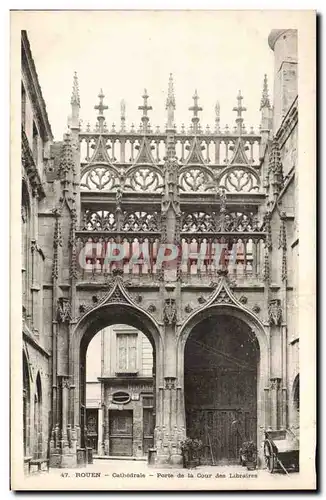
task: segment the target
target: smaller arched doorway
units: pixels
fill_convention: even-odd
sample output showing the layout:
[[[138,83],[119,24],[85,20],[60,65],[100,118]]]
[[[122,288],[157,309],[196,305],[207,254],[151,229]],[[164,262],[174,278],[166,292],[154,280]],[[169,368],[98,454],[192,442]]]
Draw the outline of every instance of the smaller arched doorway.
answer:
[[[212,314],[195,325],[186,341],[184,357],[184,377],[186,421],[187,437],[200,439],[205,445],[203,463],[210,464],[237,463],[239,459],[239,450],[244,441],[252,441],[257,444],[257,405],[258,377],[260,353],[258,341],[249,326],[243,321],[233,316]]]
[[[162,378],[162,366],[163,346],[159,329],[152,319],[144,312],[129,304],[114,303],[101,306],[92,311],[80,321],[75,330],[71,347],[76,394],[74,410],[74,419],[75,425],[81,428],[79,444],[82,448],[90,445],[87,430],[86,371],[88,347],[96,334],[105,329],[112,328],[115,333],[115,347],[111,357],[114,362],[111,366],[110,371],[100,378],[107,393],[102,402],[103,441],[98,446],[99,454],[114,455],[126,454],[121,447],[117,449],[117,441],[113,440],[114,429],[119,430],[118,434],[122,434],[123,430],[128,428],[128,414],[130,419],[130,411],[135,410],[136,400],[142,407],[138,412],[136,427],[151,413],[151,420],[148,425],[153,431],[157,416],[157,394],[159,382]],[[144,372],[145,360],[141,362],[141,369],[137,370],[133,360],[141,358],[132,354],[137,346],[144,347],[144,335],[146,339],[146,351],[151,357],[151,372]],[[133,430],[132,443],[128,448],[128,456],[142,456],[146,454],[146,448],[149,438],[144,432],[141,439],[135,440]],[[127,393],[128,397],[124,400],[119,399],[119,392]],[[150,378],[151,390],[147,391],[145,387],[148,383]],[[154,436],[152,431],[150,448],[153,444]],[[135,423],[135,413],[131,421]],[[102,360],[97,359],[97,364]]]

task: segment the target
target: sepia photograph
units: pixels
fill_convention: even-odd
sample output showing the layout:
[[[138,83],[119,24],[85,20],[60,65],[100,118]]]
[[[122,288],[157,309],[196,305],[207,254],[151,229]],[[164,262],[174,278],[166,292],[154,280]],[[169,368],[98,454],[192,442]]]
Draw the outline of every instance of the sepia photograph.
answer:
[[[315,489],[315,329],[314,262],[304,262],[308,242],[301,244],[302,232],[314,226],[315,160],[315,11],[33,11],[11,11],[11,225],[16,256],[12,261],[11,327],[11,488],[15,490],[169,490],[260,490]]]

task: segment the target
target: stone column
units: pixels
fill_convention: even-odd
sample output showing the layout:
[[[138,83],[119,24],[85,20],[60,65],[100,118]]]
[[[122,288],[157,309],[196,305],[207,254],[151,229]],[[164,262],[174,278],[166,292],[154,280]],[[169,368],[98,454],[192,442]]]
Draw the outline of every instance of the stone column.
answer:
[[[270,395],[270,391],[268,387],[267,387],[265,388],[264,389],[264,395],[265,401],[264,399],[265,413],[265,429],[270,429],[271,427],[271,414]]]
[[[157,464],[170,464],[177,465],[182,463],[182,458],[180,450],[180,436],[185,434],[180,427],[180,387],[177,386],[176,363],[175,320],[176,322],[176,309],[175,302],[167,300],[165,304],[164,312],[165,330],[165,348],[164,371],[164,379],[163,386],[159,387],[158,395],[157,416],[155,434],[155,439],[157,451]]]
[[[98,410],[98,442],[97,447],[98,451],[98,455],[102,455],[103,454],[102,452],[103,432],[103,404]]]
[[[104,405],[104,449],[104,453],[105,455],[109,455],[109,410],[107,405],[105,403]],[[106,400],[107,402],[107,397]]]
[[[62,418],[61,422],[62,428],[61,451],[62,455],[61,460],[61,467],[66,468],[73,468],[77,466],[77,452],[76,439],[75,432],[71,433],[70,424],[68,429],[69,417],[69,400],[70,382],[68,378],[62,377]]]
[[[281,380],[280,378],[271,378],[271,390],[270,388],[271,396],[271,426],[273,430],[275,430],[279,429],[280,421],[279,395],[279,391]]]

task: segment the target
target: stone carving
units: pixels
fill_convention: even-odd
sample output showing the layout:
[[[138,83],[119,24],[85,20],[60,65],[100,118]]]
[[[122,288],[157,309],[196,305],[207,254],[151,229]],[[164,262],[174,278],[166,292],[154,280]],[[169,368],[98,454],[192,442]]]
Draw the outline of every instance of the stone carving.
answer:
[[[248,300],[246,296],[242,295],[239,299],[240,303],[245,304],[246,304]]]
[[[60,161],[58,169],[58,173],[63,182],[68,182],[68,176],[70,173],[73,174],[75,173],[75,167],[73,159],[73,153],[71,141],[69,134],[66,134],[65,137],[62,148],[61,153]]]
[[[272,240],[271,221],[271,216],[270,212],[269,212],[265,214],[263,218],[263,228],[266,233],[266,246],[270,251],[272,248]]]
[[[269,179],[272,179],[273,195],[277,197],[284,185],[283,168],[278,141],[274,136],[271,148],[269,162],[269,167],[268,171]]]
[[[104,210],[100,210],[95,212],[90,210],[86,210],[83,217],[83,221],[82,230],[93,231],[115,231],[117,228],[115,214],[111,212]]]
[[[255,312],[257,315],[261,310],[261,309],[259,305],[257,304],[255,304],[252,309],[254,313]]]
[[[176,378],[174,377],[166,377],[165,380],[165,389],[171,390],[176,388]]]
[[[123,277],[124,273],[123,269],[121,267],[117,267],[113,269],[112,268],[112,273],[113,277],[121,277],[119,278]]]
[[[113,212],[113,211],[102,210],[94,211],[87,209],[84,214],[83,219],[82,230],[87,231],[117,231],[119,230],[129,232],[158,232],[160,229],[160,216],[157,212],[149,213],[142,211],[122,211],[118,221],[117,211]]]
[[[68,299],[64,298],[59,298],[57,304],[57,321],[60,323],[68,323],[71,319],[71,305]]]
[[[177,315],[176,304],[175,299],[166,299],[165,302],[163,314],[164,323],[170,325],[175,324],[177,319]]]
[[[270,389],[273,390],[278,390],[280,387],[281,383],[281,379],[279,378],[274,378],[270,380]]]
[[[216,272],[218,276],[225,277],[228,275],[228,269],[226,268],[221,268],[223,269],[218,269]]]
[[[227,292],[223,289],[222,289],[216,298],[215,297],[214,303],[232,303],[232,301]]]
[[[264,256],[263,271],[263,278],[264,282],[269,283],[270,283],[270,271],[269,256],[269,252],[266,246],[265,248]]]
[[[77,268],[77,258],[76,237],[77,213],[75,207],[71,211],[71,228],[70,233],[69,244],[71,248],[71,256],[70,273],[70,277],[75,279],[78,277]]]
[[[63,377],[62,380],[62,388],[70,389],[71,387],[71,382],[69,378]]]
[[[279,299],[271,299],[269,302],[268,310],[269,320],[269,324],[278,326],[281,324],[282,320],[282,313],[281,300]]]
[[[190,313],[193,311],[193,307],[189,304],[187,304],[185,308],[185,312],[189,314]]]
[[[121,292],[119,288],[115,288],[114,292],[110,295],[110,297],[104,302],[109,303],[113,303],[117,302],[128,303],[128,302],[126,298]]]
[[[54,234],[53,249],[54,247],[53,260],[52,278],[57,279],[58,277],[58,253],[59,249],[62,245],[61,225],[60,220],[60,210],[58,209],[53,209],[53,212],[55,216]]]
[[[122,231],[144,231],[148,232],[159,231],[160,227],[160,216],[157,212],[149,213],[142,211],[136,212],[124,212],[123,216],[122,227]]]
[[[255,232],[259,230],[258,217],[252,212],[233,212],[223,213],[223,208],[221,205],[220,213],[214,212],[183,212],[181,216],[181,231],[194,233],[209,232],[215,233],[218,232]]]
[[[202,295],[200,295],[197,300],[198,300],[199,303],[202,304],[206,303],[207,299]]]
[[[147,309],[149,311],[147,312],[154,313],[156,310],[156,306],[154,304],[150,304]]]
[[[283,281],[287,279],[287,243],[286,230],[286,226],[285,219],[286,221],[286,216],[285,212],[280,213],[281,221],[279,237],[279,246],[282,250],[282,267],[281,276]]]

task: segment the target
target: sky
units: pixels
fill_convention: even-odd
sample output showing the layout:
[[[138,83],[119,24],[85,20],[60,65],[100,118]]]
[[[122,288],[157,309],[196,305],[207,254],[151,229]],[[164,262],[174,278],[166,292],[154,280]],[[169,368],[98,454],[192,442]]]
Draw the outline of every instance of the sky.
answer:
[[[228,124],[231,129],[235,124],[235,112],[231,110],[237,103],[236,97],[240,89],[244,98],[243,105],[248,109],[244,114],[246,129],[252,126],[258,131],[260,120],[259,108],[264,75],[268,76],[270,94],[272,98],[274,57],[267,40],[274,23],[273,19],[257,11],[252,14],[239,11],[53,11],[36,12],[30,11],[24,13],[23,25],[28,35],[55,140],[60,140],[67,129],[74,70],[78,75],[81,105],[80,116],[85,127],[89,120],[94,127],[96,120],[95,106],[98,102],[98,95],[101,87],[105,95],[104,102],[110,107],[105,113],[109,129],[113,123],[120,125],[120,103],[123,98],[126,104],[126,125],[139,125],[141,113],[137,108],[141,105],[144,87],[149,95],[149,104],[154,108],[149,114],[152,127],[159,125],[163,130],[166,123],[165,105],[167,93],[169,74],[173,73],[176,103],[175,119],[178,129],[182,123],[189,127],[192,113],[188,109],[193,103],[192,97],[196,88],[199,96],[199,105],[204,108],[200,115],[202,127],[214,127],[216,100],[220,103],[221,126]]]

